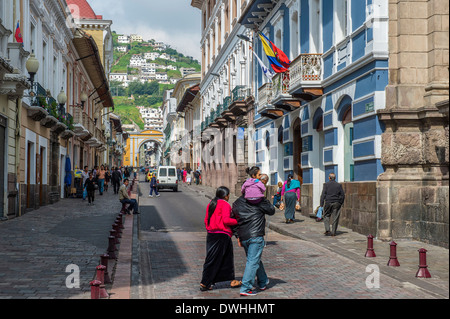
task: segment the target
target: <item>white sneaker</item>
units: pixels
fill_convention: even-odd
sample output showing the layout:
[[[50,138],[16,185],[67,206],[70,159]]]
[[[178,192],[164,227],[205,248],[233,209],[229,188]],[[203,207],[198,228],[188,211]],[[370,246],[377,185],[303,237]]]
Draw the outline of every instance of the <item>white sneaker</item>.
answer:
[[[160,194],[159,194],[157,195],[156,196],[156,197],[160,197]]]

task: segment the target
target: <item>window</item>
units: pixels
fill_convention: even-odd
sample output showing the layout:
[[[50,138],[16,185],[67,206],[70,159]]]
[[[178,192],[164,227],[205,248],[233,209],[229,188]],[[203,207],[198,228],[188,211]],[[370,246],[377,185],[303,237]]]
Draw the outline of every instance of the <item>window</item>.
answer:
[[[322,36],[321,27],[321,0],[312,0],[310,4],[310,53],[321,53]]]
[[[268,151],[270,148],[270,135],[268,131],[267,131],[265,135],[265,144]]]
[[[298,12],[294,11],[291,18],[291,59],[293,60],[298,56],[299,52],[299,31],[298,16]]]
[[[166,177],[167,175],[167,169],[165,168],[161,168],[159,172],[159,176],[162,177]]]
[[[335,28],[336,32],[335,33],[335,38],[336,36],[335,42],[338,43],[345,38],[348,34],[348,1],[346,0],[335,0],[335,9],[336,7],[335,14],[336,20]]]
[[[176,176],[176,170],[173,168],[169,168],[168,172],[169,170],[169,176],[172,177]]]
[[[283,126],[280,126],[278,129],[278,142],[282,144],[283,144]]]

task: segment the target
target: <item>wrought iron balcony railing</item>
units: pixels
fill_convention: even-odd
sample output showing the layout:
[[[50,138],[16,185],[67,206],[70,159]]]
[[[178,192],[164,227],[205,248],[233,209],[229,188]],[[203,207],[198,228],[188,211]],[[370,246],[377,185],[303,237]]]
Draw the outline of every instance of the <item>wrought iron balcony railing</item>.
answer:
[[[237,85],[232,91],[232,101],[235,102],[240,101],[244,101],[248,96],[248,91],[247,87],[242,85]]]

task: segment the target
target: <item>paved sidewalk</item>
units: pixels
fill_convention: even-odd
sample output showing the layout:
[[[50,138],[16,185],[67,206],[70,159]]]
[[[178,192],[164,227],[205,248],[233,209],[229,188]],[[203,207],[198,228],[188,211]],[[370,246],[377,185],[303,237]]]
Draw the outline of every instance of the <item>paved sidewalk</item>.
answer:
[[[390,254],[390,243],[374,238],[374,250],[377,256],[373,258],[364,258],[367,248],[367,235],[363,235],[346,228],[339,226],[336,237],[324,236],[324,226],[322,222],[316,222],[314,218],[306,217],[297,211],[294,224],[286,224],[283,211],[277,209],[275,215],[267,218],[269,229],[266,233],[266,240],[270,241],[271,232],[276,232],[296,238],[312,242],[341,256],[367,266],[373,264],[378,266],[381,273],[409,285],[414,285],[423,289],[432,294],[437,298],[449,298],[449,253],[448,249],[412,240],[394,240],[397,244],[397,257],[401,267],[387,266]],[[427,265],[432,278],[416,278],[419,262],[419,255],[418,250],[424,247],[427,251]],[[187,185],[182,183],[180,189],[187,187],[198,192],[200,196],[204,196],[211,199],[216,191],[211,188],[201,185]],[[231,194],[230,204],[238,198]]]
[[[0,299],[90,299],[90,282],[96,277],[96,268],[101,262],[100,256],[106,253],[109,242],[108,238],[113,224],[121,209],[121,204],[111,188],[101,197],[96,190],[95,197],[95,206],[88,206],[87,202],[79,198],[71,198],[63,199],[52,205],[45,206],[16,218],[0,222]],[[66,266],[75,265],[79,268],[80,288],[68,288],[65,283],[69,275],[75,275]],[[108,270],[110,277],[115,267],[115,260],[108,260]]]

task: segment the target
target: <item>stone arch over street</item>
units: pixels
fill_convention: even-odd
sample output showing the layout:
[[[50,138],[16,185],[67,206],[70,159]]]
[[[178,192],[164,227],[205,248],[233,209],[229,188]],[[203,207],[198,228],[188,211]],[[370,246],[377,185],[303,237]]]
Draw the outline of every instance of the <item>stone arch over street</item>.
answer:
[[[157,152],[155,158],[155,163],[151,164],[158,164],[161,158],[162,145],[164,138],[163,132],[156,130],[144,130],[146,131],[135,132],[131,132],[130,136],[127,140],[127,143],[125,151],[124,164],[125,166],[129,166],[136,167],[141,165],[139,156],[140,154],[140,150],[143,146],[145,144],[149,142],[154,142],[157,146]]]

